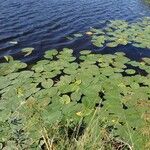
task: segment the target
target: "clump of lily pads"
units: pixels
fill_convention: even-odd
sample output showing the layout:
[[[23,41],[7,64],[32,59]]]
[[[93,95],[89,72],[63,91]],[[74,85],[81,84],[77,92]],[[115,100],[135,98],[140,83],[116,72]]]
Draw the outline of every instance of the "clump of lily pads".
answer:
[[[37,149],[41,140],[46,140],[52,134],[51,127],[55,125],[56,123],[64,126],[69,123],[69,127],[71,128],[80,122],[86,126],[90,121],[92,117],[96,112],[108,134],[112,136],[113,139],[122,141],[134,149],[139,149],[143,150],[148,148],[150,143],[150,132],[149,128],[150,122],[150,113],[149,109],[150,103],[150,58],[143,58],[142,62],[133,61],[126,57],[124,53],[118,52],[114,54],[94,54],[87,50],[80,52],[79,61],[76,61],[76,57],[73,56],[73,49],[64,48],[63,51],[58,52],[56,49],[47,51],[44,56],[44,59],[39,61],[29,69],[27,68],[27,64],[16,60],[12,60],[0,64],[0,93],[1,97],[0,102],[0,141],[2,149],[11,149],[11,146],[21,149]],[[119,27],[123,28],[127,26],[126,24]],[[103,33],[99,31],[98,36]],[[98,32],[94,29],[95,35]],[[146,72],[143,76],[141,72]],[[57,137],[53,137],[57,142]],[[126,66],[130,66],[131,70]],[[137,71],[137,68],[142,71]]]
[[[87,35],[91,36],[91,41],[94,46],[99,47],[107,46],[108,47],[116,47],[119,45],[124,45],[131,44],[136,47],[143,48],[150,48],[150,18],[148,17],[146,17],[140,21],[133,23],[128,23],[127,21],[121,20],[115,20],[109,21],[109,22],[105,27],[101,29],[91,28],[90,31],[86,32],[86,36]]]

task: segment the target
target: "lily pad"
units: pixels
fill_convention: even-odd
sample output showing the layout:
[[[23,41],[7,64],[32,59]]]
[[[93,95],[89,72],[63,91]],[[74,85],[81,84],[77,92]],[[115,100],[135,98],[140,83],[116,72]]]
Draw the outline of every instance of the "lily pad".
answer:
[[[61,98],[61,102],[64,104],[69,104],[70,102],[70,97],[67,95],[63,95]]]
[[[41,83],[41,84],[43,88],[51,88],[53,85],[53,80],[49,79],[44,81]]]
[[[98,47],[103,47],[103,43],[104,45],[106,38],[105,40],[105,36],[96,36],[98,37],[94,37],[92,40],[93,44],[94,45]]]
[[[21,51],[24,53],[26,54],[23,56],[27,56],[31,54],[34,49],[35,48],[29,47],[27,48],[23,48]]]
[[[81,56],[82,55],[86,55],[91,53],[91,51],[89,50],[84,50],[80,51]]]
[[[45,58],[49,58],[52,59],[53,57],[54,56],[58,54],[58,51],[55,49],[50,50],[46,51],[44,56]]]
[[[80,33],[76,33],[75,35],[74,33],[74,37],[78,37],[77,38],[84,36]]]
[[[130,75],[137,73],[136,72],[136,71],[132,69],[129,69],[125,70],[126,73]]]

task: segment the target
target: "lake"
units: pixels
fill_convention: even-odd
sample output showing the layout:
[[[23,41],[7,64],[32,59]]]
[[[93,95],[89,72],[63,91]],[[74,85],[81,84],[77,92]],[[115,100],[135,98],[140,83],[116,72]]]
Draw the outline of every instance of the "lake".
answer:
[[[99,27],[103,26],[103,21],[118,19],[126,20],[130,22],[134,22],[140,18],[146,16],[150,16],[150,6],[143,0],[22,0],[1,0],[0,11],[0,56],[1,58],[6,55],[11,55],[17,59],[20,59],[26,62],[33,62],[41,58],[46,50],[54,48],[61,49],[64,47],[74,48],[74,54],[78,56],[78,52],[82,49],[91,49],[94,51],[102,53],[113,53],[116,51],[124,51],[127,55],[129,57],[133,59],[139,59],[146,56],[150,58],[150,51],[146,49],[141,49],[130,46],[120,46],[116,48],[110,48],[96,49],[89,43],[89,39],[85,38],[77,40],[70,41],[65,38],[72,34],[80,32],[84,32],[88,31],[90,27]],[[32,55],[24,58],[20,50],[25,47],[34,47],[35,49]],[[9,42],[17,40],[18,44],[13,44]]]

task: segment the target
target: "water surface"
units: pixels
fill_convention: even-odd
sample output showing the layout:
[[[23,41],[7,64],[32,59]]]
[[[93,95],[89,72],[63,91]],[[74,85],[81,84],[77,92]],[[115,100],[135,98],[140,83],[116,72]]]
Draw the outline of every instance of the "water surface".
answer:
[[[124,47],[123,46],[113,49],[108,48],[100,49],[96,49],[90,45],[89,40],[85,39],[69,41],[65,37],[74,33],[82,32],[86,31],[91,27],[98,27],[102,24],[99,22],[114,19],[122,19],[126,20],[130,22],[135,21],[145,16],[150,16],[150,6],[142,0],[1,0],[0,11],[0,56],[8,55],[12,55],[16,58],[21,59],[25,61],[30,62],[37,60],[41,58],[45,50],[55,48],[62,49],[63,47],[67,47],[74,48],[74,53],[76,54],[82,49],[91,49],[98,52],[105,53],[112,53],[119,50],[124,51],[131,58],[138,59],[144,56],[150,57],[150,50],[142,49],[135,48],[130,46]],[[35,49],[34,53],[29,56],[24,58],[20,51],[23,47],[34,47]],[[17,45],[11,44],[9,42],[14,40],[19,42]]]

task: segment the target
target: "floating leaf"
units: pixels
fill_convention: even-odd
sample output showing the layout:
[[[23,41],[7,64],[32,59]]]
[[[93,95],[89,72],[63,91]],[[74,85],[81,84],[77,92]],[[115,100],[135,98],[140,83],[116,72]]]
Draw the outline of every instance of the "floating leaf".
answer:
[[[150,65],[150,58],[143,58],[143,61],[149,65]]]
[[[71,37],[67,36],[69,37],[65,37],[69,40],[73,40],[75,38]]]
[[[64,104],[69,104],[70,102],[70,97],[67,95],[63,95],[61,98],[61,102]]]
[[[136,71],[132,69],[128,69],[124,71],[126,72],[126,73],[131,75],[136,73]]]
[[[74,34],[74,37],[78,37],[76,38],[81,37],[84,36],[80,33],[76,34]]]
[[[5,61],[13,61],[14,60],[12,56],[8,55],[10,56],[5,56],[3,57],[7,60]]]
[[[82,55],[86,55],[91,53],[91,51],[89,50],[82,50],[84,51],[80,51],[81,56]]]
[[[52,60],[53,56],[54,56],[58,54],[58,51],[55,49],[50,50],[46,51],[44,57],[47,58],[51,58]]]
[[[57,110],[59,111],[52,112],[47,110],[44,110],[42,113],[42,117],[45,123],[52,124],[56,122],[56,121],[60,121],[62,116],[61,111]]]
[[[103,47],[103,45],[105,42],[105,37],[103,36],[99,36],[95,37],[92,39],[93,43],[93,45],[97,46],[98,47]]]
[[[27,53],[24,55],[27,56],[31,54],[34,49],[35,48],[29,47],[27,48],[25,48],[21,50],[23,53]]]
[[[41,83],[41,84],[43,88],[51,88],[53,85],[53,80],[49,79],[44,81]]]

